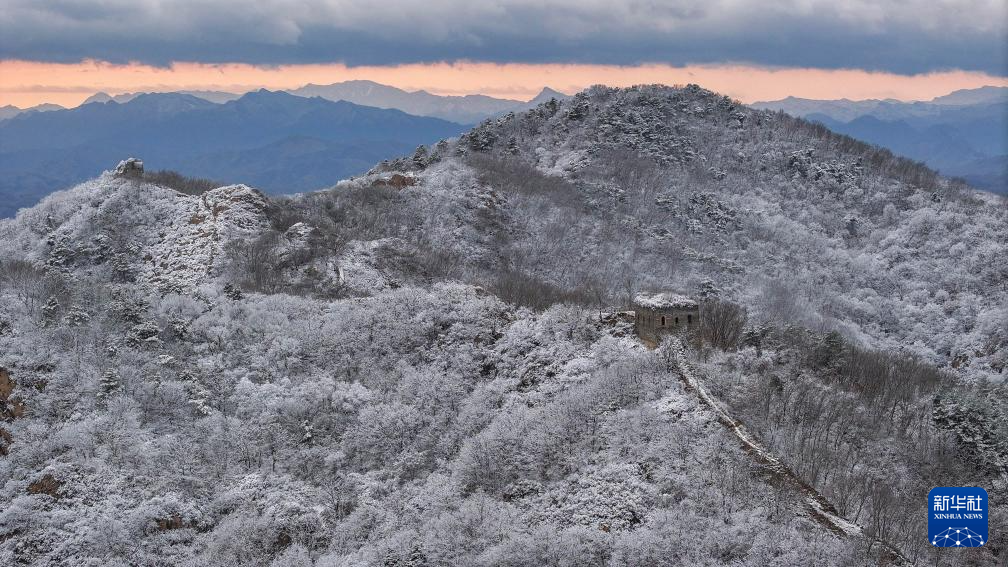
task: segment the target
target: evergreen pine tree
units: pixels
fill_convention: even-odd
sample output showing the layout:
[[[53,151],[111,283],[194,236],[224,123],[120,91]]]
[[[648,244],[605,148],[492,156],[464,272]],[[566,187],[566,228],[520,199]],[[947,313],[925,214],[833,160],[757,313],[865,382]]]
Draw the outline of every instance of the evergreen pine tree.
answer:
[[[99,382],[99,389],[97,395],[99,402],[103,403],[110,397],[120,390],[121,386],[120,376],[113,369],[108,369],[103,374]]]

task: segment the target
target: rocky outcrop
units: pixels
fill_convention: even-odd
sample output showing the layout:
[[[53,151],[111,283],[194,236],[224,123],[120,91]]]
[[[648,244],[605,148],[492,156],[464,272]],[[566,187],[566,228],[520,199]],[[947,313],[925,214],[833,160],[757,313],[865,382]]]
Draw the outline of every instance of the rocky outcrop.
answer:
[[[13,392],[16,386],[16,382],[11,378],[9,373],[6,369],[0,368],[0,419],[8,421],[21,417],[24,413],[24,405],[22,401],[13,397]]]
[[[4,428],[0,428],[0,456],[7,456],[9,453],[10,447],[13,442],[12,434]]]
[[[180,515],[176,514],[172,514],[171,516],[163,518],[159,518],[155,520],[159,531],[167,531],[179,529],[186,527],[185,523]]]
[[[40,478],[32,482],[28,485],[27,492],[30,494],[45,494],[55,499],[59,499],[60,495],[59,490],[63,484],[51,474],[47,473]]]
[[[415,177],[404,175],[397,173],[387,179],[383,178],[379,178],[372,182],[372,187],[382,187],[386,186],[398,189],[416,185],[417,181]]]
[[[124,160],[120,161],[114,171],[115,175],[125,177],[143,177],[144,169],[143,161],[137,158],[131,157]]]
[[[222,266],[224,248],[235,239],[253,238],[268,227],[265,214],[266,200],[259,192],[244,185],[233,185],[213,189],[199,196],[186,196],[177,201],[174,217],[161,232],[159,240],[147,249],[141,279],[159,289],[171,291],[189,290],[217,274]]]

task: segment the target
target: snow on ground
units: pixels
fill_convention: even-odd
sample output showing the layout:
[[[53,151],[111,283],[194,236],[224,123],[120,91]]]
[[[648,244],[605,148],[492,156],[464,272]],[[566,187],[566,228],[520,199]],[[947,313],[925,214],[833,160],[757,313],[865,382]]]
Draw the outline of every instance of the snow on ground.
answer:
[[[393,288],[392,283],[377,266],[376,252],[382,247],[393,244],[396,239],[381,239],[372,241],[354,241],[348,244],[345,251],[338,261],[338,279],[351,293],[359,295],[370,295]]]
[[[671,347],[675,362],[688,389],[694,392],[700,400],[714,412],[718,418],[742,443],[745,449],[777,476],[790,482],[805,495],[805,502],[812,513],[813,517],[831,529],[852,537],[860,537],[863,533],[861,528],[829,510],[828,501],[819,493],[799,479],[768,450],[749,433],[743,424],[732,416],[707,390],[695,374],[687,361],[682,343],[679,339],[673,339]]]
[[[696,301],[683,295],[669,292],[652,294],[641,294],[636,296],[634,300],[636,305],[653,309],[666,309],[671,308],[690,309],[694,309],[699,306]]]
[[[159,239],[145,251],[141,280],[159,289],[193,289],[220,269],[223,249],[232,240],[257,234],[266,229],[267,222],[264,212],[267,202],[258,192],[244,185],[233,185],[214,189],[200,196],[189,197],[178,201],[178,207],[168,226],[159,233]]]

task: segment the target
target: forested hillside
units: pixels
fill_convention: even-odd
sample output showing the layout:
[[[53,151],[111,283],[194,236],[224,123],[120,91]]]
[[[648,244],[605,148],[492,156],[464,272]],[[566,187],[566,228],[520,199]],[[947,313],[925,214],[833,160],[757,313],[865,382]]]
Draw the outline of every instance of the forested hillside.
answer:
[[[598,88],[496,119],[320,192],[274,199],[246,186],[219,187],[171,173],[106,173],[0,223],[0,563],[16,565],[879,565],[999,565],[1006,559],[1008,435],[1008,207],[1003,199],[959,186],[911,162],[784,114],[753,110],[698,87]],[[991,540],[982,548],[939,554],[926,540],[927,490],[943,484],[984,486],[991,497]],[[636,293],[677,290],[701,301],[701,323],[651,351],[636,339],[627,309]],[[741,446],[726,415],[733,415],[777,461]],[[834,512],[850,530],[822,520]]]

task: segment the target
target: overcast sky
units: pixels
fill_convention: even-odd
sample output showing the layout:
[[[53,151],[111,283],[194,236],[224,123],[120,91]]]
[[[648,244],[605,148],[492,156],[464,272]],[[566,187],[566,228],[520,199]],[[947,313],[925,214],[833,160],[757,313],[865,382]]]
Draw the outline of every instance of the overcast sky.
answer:
[[[461,60],[501,63],[637,66],[644,64],[685,65],[742,65],[779,68],[856,69],[906,75],[953,71],[972,71],[996,77],[1008,77],[1008,3],[1003,0],[902,0],[898,1],[788,0],[769,2],[734,0],[625,1],[573,0],[490,2],[475,0],[373,1],[333,0],[4,0],[0,16],[0,59],[43,62],[75,63],[86,60],[166,66],[173,62],[304,65],[318,63],[373,67]]]

